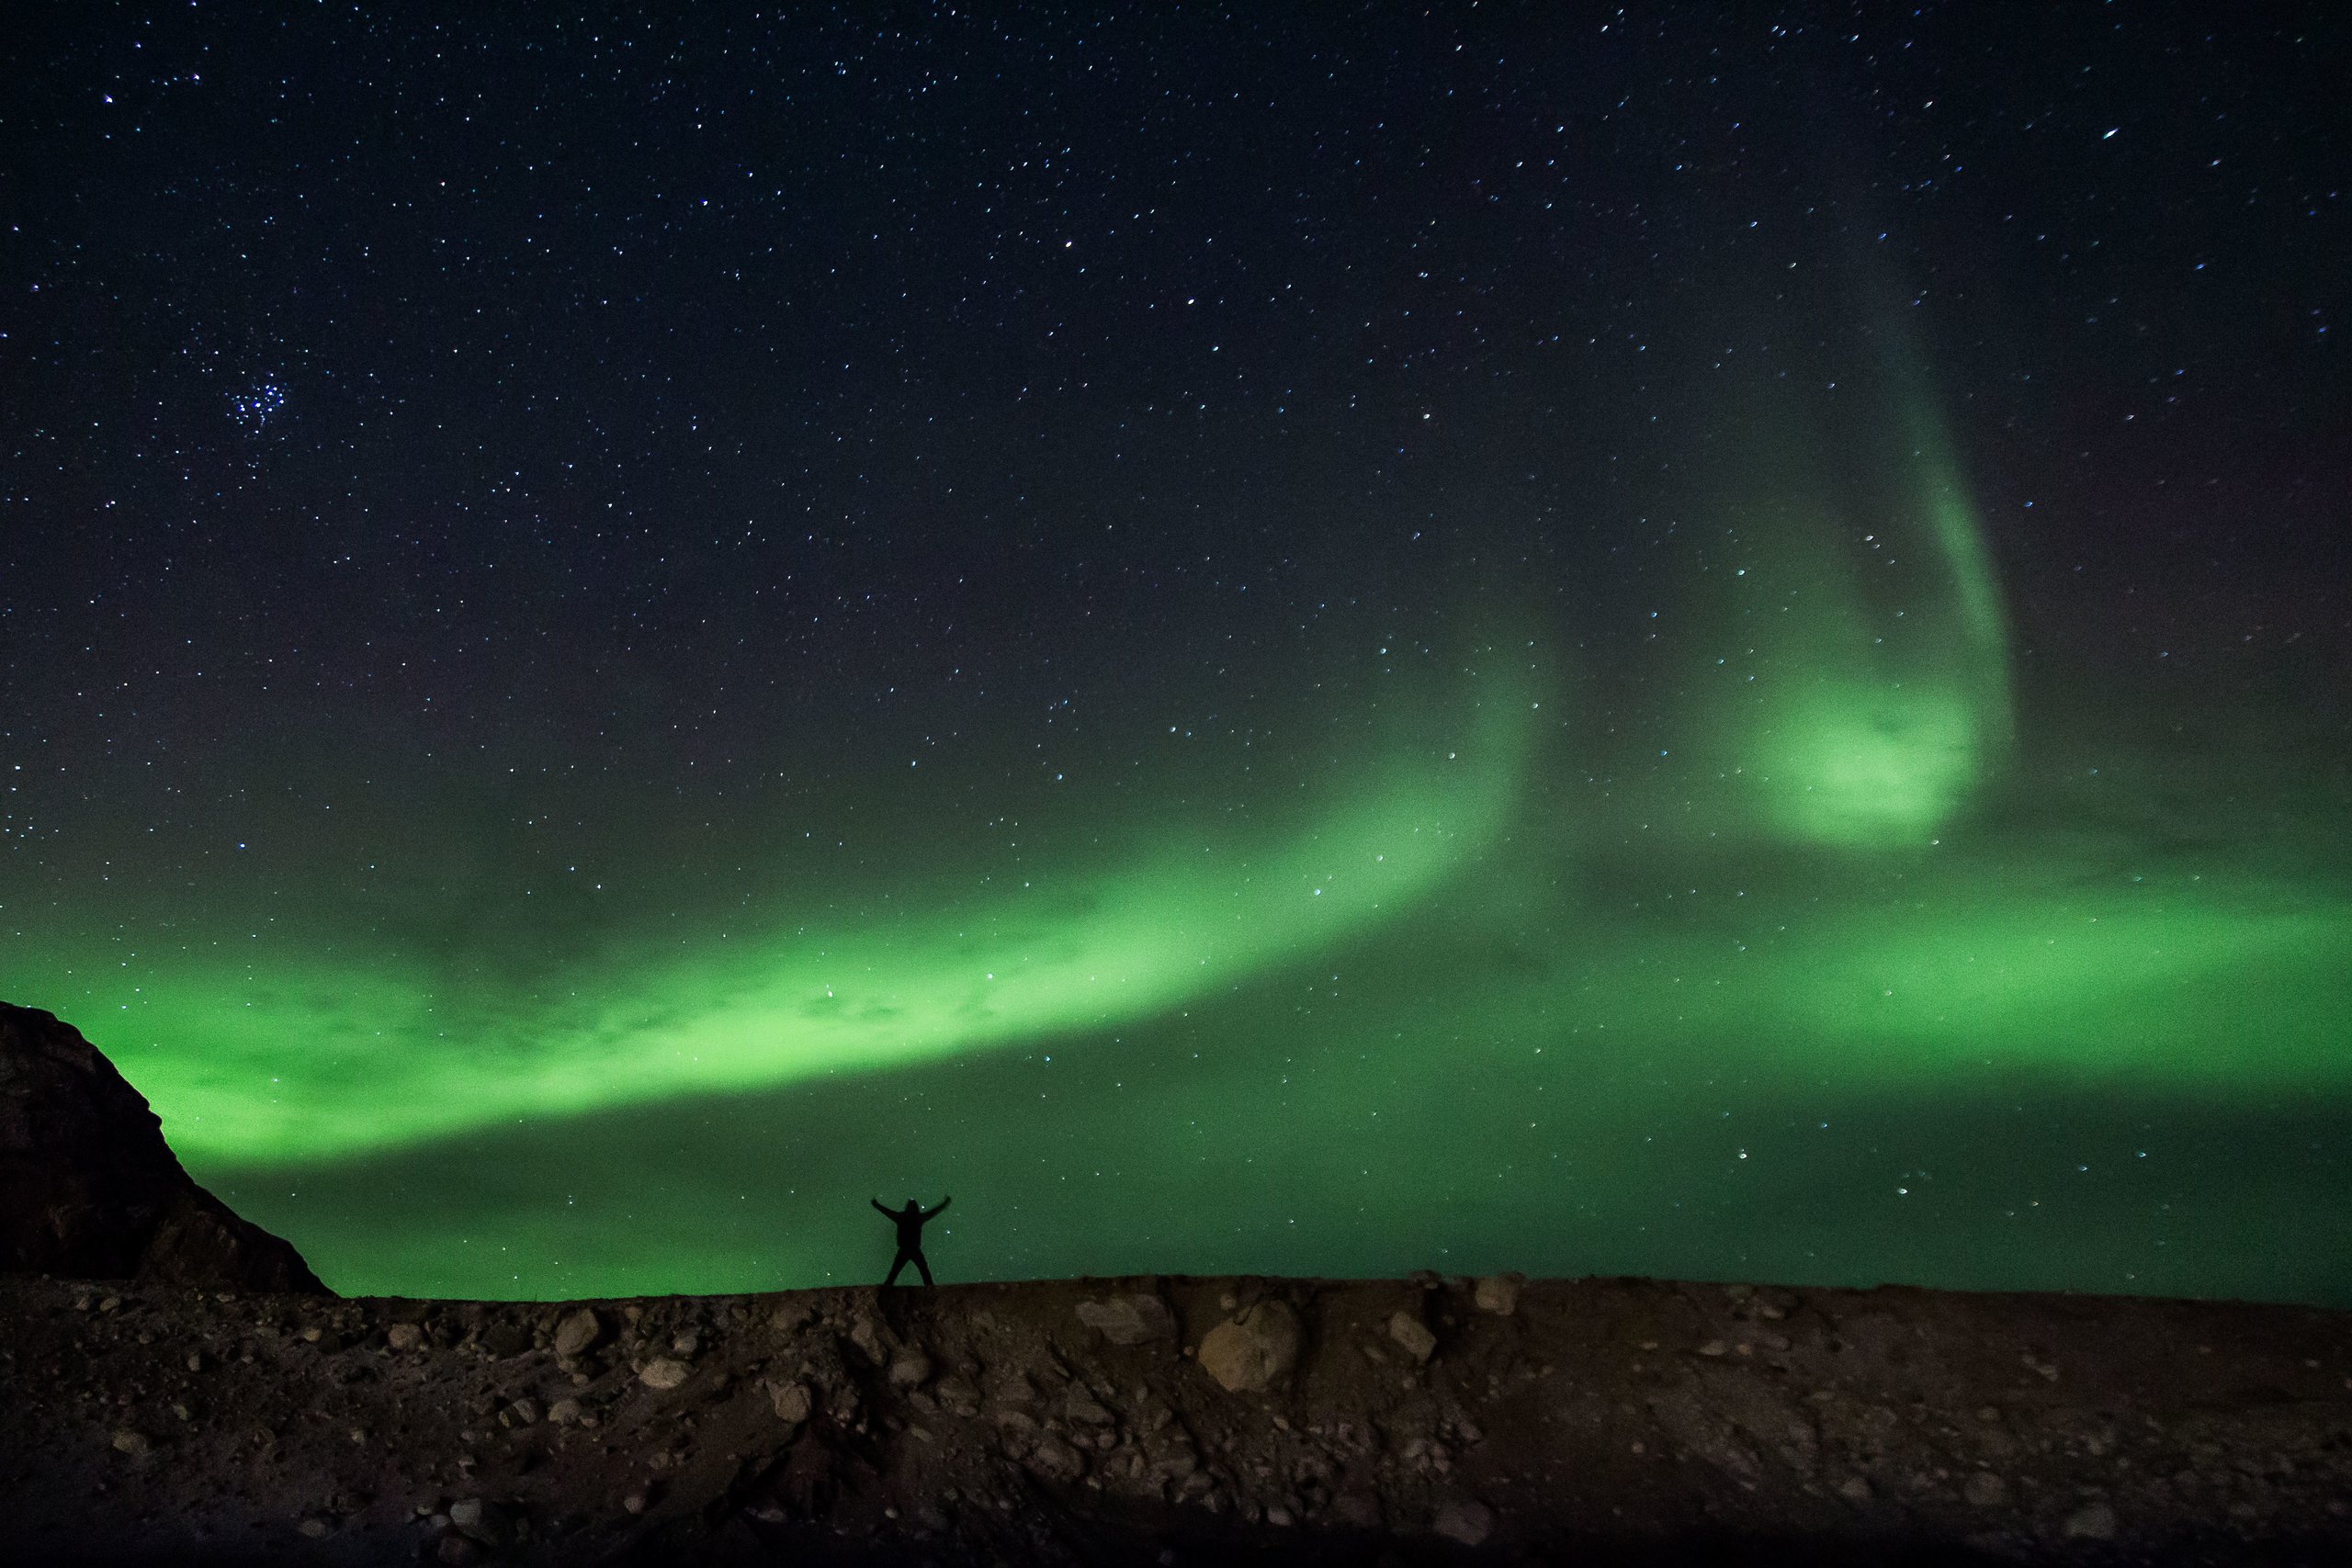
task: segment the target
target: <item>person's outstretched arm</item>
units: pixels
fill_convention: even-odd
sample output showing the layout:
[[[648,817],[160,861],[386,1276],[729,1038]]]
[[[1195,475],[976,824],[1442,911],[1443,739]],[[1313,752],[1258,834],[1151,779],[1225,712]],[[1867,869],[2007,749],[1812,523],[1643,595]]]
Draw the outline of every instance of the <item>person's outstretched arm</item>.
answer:
[[[924,1213],[924,1218],[932,1217],[944,1211],[952,1201],[952,1195],[944,1198],[941,1203]]]
[[[896,1218],[896,1212],[889,1209],[880,1203],[878,1200],[868,1200],[873,1207],[887,1217]]]

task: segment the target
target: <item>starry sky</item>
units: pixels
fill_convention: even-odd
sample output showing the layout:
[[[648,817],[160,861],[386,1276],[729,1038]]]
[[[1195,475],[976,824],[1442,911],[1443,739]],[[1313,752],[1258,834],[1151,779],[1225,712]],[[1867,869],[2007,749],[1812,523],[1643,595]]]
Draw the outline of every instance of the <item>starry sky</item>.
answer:
[[[777,1288],[878,1278],[891,1243],[865,1200],[957,1198],[928,1240],[942,1280],[1156,1272],[1649,1274],[2352,1301],[2352,220],[2346,26],[2327,6],[2217,13],[2120,6],[844,6],[769,12],[196,6],[58,6],[7,38],[0,164],[0,995],[76,1022],[151,1100],[187,1165],[346,1291],[530,1297]]]

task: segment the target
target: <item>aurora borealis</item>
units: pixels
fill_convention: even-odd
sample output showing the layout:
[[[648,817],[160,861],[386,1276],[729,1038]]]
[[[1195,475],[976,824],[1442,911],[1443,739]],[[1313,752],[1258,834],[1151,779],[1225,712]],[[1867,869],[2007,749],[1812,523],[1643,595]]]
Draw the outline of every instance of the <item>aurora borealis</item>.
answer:
[[[191,1173],[297,1245],[338,1291],[504,1296],[764,1288],[877,1277],[890,1248],[865,1200],[956,1194],[928,1247],[943,1280],[1159,1271],[1623,1273],[2352,1300],[2352,663],[2341,132],[2326,111],[2346,52],[2325,29],[2199,33],[2056,7],[2029,40],[1939,7],[1812,25],[1675,7],[1641,20],[1452,11],[1341,28],[1243,13],[485,20],[94,14],[15,45],[33,101],[6,118],[9,457],[0,554],[0,995],[75,1022],[151,1100]]]

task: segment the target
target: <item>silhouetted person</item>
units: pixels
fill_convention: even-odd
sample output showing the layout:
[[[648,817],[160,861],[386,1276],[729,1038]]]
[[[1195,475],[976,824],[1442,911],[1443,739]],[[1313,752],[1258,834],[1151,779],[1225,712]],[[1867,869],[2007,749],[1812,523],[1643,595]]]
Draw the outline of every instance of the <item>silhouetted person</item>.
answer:
[[[927,1221],[945,1209],[952,1201],[952,1195],[944,1198],[940,1204],[927,1211],[910,1197],[901,1210],[891,1210],[876,1200],[870,1201],[876,1211],[892,1220],[897,1229],[897,1253],[883,1288],[893,1286],[901,1269],[910,1262],[915,1266],[924,1284],[929,1287],[934,1283],[921,1248],[922,1226]]]

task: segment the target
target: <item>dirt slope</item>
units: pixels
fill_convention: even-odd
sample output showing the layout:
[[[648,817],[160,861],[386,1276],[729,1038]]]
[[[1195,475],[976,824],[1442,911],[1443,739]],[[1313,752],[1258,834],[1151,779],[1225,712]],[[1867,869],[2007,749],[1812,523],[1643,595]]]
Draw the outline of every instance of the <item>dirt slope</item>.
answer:
[[[552,1304],[360,1300],[0,1279],[0,1559],[408,1562],[768,1561],[1205,1562],[1232,1558],[1353,1561],[2352,1562],[2352,1314],[2310,1309],[2111,1299],[1730,1287],[1628,1280],[1473,1281],[1125,1280]]]

